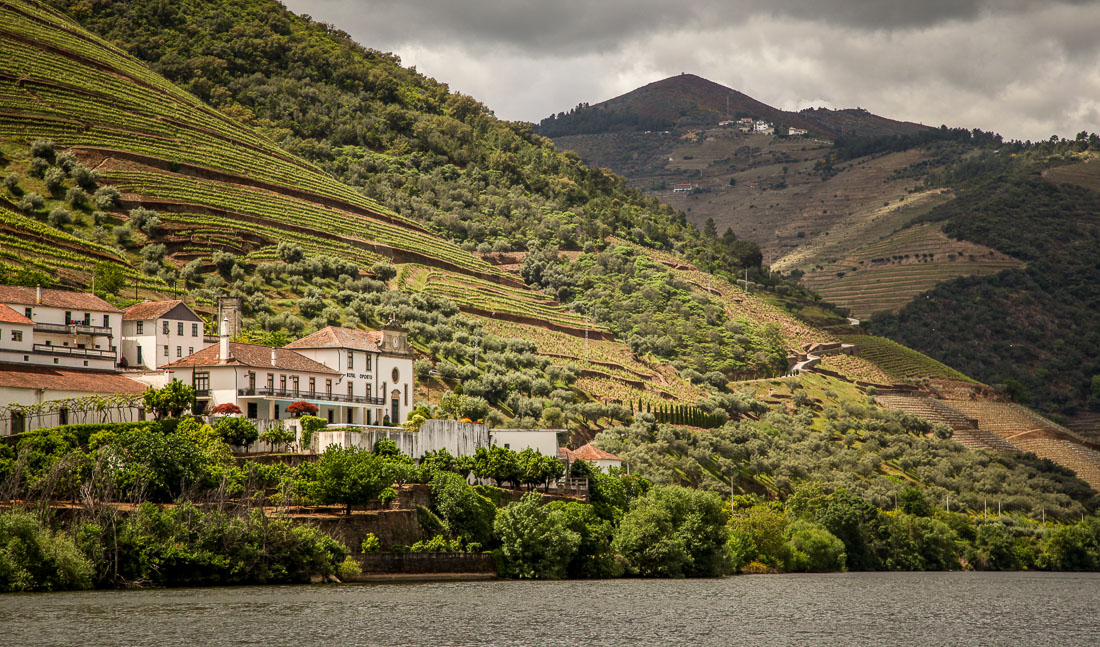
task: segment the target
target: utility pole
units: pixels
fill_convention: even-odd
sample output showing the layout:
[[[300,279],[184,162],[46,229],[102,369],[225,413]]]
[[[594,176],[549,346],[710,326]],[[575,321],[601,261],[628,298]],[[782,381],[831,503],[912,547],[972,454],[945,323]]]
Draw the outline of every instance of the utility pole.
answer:
[[[588,327],[589,323],[587,315],[585,318],[585,361],[588,362],[589,360],[589,332]]]

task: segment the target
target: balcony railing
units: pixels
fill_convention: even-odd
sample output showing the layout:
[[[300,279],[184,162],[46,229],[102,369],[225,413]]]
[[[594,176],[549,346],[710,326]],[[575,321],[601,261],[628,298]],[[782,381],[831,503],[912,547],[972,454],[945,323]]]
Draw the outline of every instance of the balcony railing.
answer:
[[[83,334],[97,336],[113,337],[113,330],[109,327],[86,325],[82,323],[58,324],[39,322],[34,323],[34,332],[61,334]]]
[[[385,405],[384,399],[380,398],[361,396],[353,396],[331,393],[312,392],[300,390],[286,389],[252,388],[240,388],[237,393],[238,397],[246,397],[253,396],[316,400],[330,402],[335,402],[376,405]]]
[[[84,349],[71,347],[42,344],[33,344],[33,352],[40,353],[73,357],[104,359],[117,359],[116,353],[113,351],[97,349]]]

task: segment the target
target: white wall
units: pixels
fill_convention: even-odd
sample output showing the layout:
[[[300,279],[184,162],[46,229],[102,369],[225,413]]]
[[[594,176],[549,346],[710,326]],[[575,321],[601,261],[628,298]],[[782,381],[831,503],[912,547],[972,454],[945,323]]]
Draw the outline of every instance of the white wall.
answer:
[[[33,389],[9,387],[0,387],[0,404],[13,404],[32,405],[55,400],[84,397],[94,393],[87,391],[78,391],[43,389]],[[105,421],[134,421],[140,419],[139,409],[135,407],[121,412],[113,408],[106,412],[84,412],[70,411],[68,424],[98,423]],[[25,420],[24,431],[59,425],[59,413],[53,413],[48,415],[29,417]],[[8,418],[0,421],[0,435],[10,435],[12,431],[12,420]],[[111,418],[104,418],[107,414]]]
[[[510,450],[518,452],[530,447],[543,455],[550,456],[557,458],[559,446],[558,439],[558,429],[517,430],[503,429],[494,429],[489,432],[491,444],[505,446]]]

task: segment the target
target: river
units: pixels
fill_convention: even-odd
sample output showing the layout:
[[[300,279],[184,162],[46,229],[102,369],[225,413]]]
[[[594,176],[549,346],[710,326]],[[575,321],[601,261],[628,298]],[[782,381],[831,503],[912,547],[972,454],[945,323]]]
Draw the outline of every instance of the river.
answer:
[[[257,587],[0,595],[0,644],[14,646],[264,645],[301,647],[359,645],[625,645],[847,645],[1029,645],[1100,645],[1100,574],[1008,573],[852,573],[752,576],[707,580],[632,580],[545,582],[463,582]]]

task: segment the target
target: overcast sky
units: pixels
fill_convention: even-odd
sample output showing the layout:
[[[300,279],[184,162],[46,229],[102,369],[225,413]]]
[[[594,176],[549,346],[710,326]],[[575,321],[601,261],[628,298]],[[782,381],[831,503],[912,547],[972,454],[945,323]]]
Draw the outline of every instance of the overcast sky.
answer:
[[[338,26],[365,46],[398,54],[405,64],[485,103],[502,119],[535,121],[583,102],[595,103],[680,72],[692,72],[782,109],[862,107],[883,116],[935,125],[977,127],[1020,139],[1044,139],[1053,134],[1071,137],[1081,130],[1100,131],[1100,0],[630,0],[284,0],[289,9]]]

